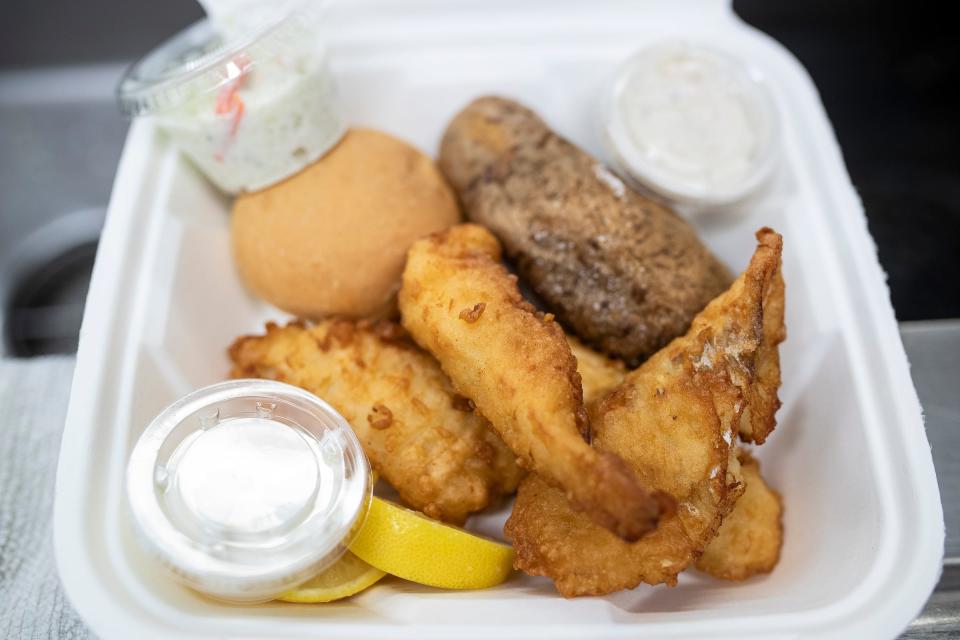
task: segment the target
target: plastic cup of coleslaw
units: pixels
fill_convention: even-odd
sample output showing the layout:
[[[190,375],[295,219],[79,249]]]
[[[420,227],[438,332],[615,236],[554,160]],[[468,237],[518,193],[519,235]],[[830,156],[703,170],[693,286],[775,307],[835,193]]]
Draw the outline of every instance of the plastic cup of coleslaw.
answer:
[[[302,8],[275,19],[260,21],[221,33],[210,19],[201,20],[157,47],[129,69],[118,86],[118,100],[122,110],[132,116],[152,116],[189,159],[214,184],[229,195],[259,190],[289,177],[319,158],[341,138],[345,129],[336,100],[335,84],[328,67],[327,54],[318,35],[318,14]]]

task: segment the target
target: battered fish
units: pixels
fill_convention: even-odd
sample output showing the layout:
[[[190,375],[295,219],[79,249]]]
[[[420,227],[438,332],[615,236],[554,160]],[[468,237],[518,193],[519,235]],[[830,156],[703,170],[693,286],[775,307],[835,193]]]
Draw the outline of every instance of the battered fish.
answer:
[[[627,372],[625,364],[621,361],[610,358],[591,349],[572,336],[567,336],[571,351],[577,362],[577,370],[581,377],[584,403],[588,407],[593,403],[606,395],[621,383]]]
[[[513,100],[484,96],[467,105],[450,123],[441,142],[439,164],[464,203],[468,218],[489,228],[501,240],[523,279],[567,327],[591,346],[636,365],[688,329],[692,318],[733,281],[730,272],[701,242],[693,228],[673,211],[629,188],[600,162],[555,133],[534,112]]]
[[[785,287],[782,272],[778,269],[766,289],[763,298],[763,321],[762,334],[757,359],[758,370],[755,376],[755,382],[750,388],[751,397],[745,409],[740,424],[739,433],[741,440],[761,445],[776,426],[776,413],[781,405],[777,392],[780,385],[780,367],[779,346],[786,338],[786,331],[784,319],[785,307]]]
[[[770,573],[778,562],[783,539],[782,516],[783,507],[780,495],[768,486],[760,474],[759,464],[748,452],[742,451],[738,455],[746,489],[735,505],[733,510],[723,521],[718,534],[709,544],[696,564],[697,568],[717,578],[729,580],[743,580],[759,573]]]
[[[760,383],[775,396],[780,377],[778,364],[764,361],[771,353],[762,348],[768,328],[774,325],[775,335],[782,336],[782,315],[774,322],[767,322],[766,313],[783,314],[783,289],[780,277],[782,238],[767,228],[757,233],[759,244],[747,270],[694,320],[686,335],[672,342],[627,377],[619,387],[591,408],[595,448],[620,455],[648,485],[667,493],[678,502],[676,513],[663,517],[657,530],[636,543],[627,543],[589,521],[569,505],[562,494],[533,474],[523,481],[504,532],[515,548],[515,566],[530,574],[549,576],[564,596],[597,595],[637,586],[640,582],[676,584],[676,576],[701,555],[744,489],[734,441],[744,419],[752,425],[773,425],[774,416],[766,414],[776,406],[755,392]],[[765,342],[776,348],[776,338]]]
[[[625,463],[613,453],[591,448],[585,441],[590,435],[576,361],[562,331],[551,315],[538,314],[520,295],[515,280],[500,263],[501,249],[495,237],[481,226],[465,224],[417,241],[410,249],[399,298],[403,323],[416,341],[435,356],[460,393],[471,398],[516,455],[521,466],[538,473],[551,484],[561,488],[573,505],[596,523],[625,540],[635,540],[654,529],[667,501],[663,495],[649,492]]]
[[[407,504],[431,517],[461,525],[470,513],[481,510],[514,491],[522,475],[513,455],[486,420],[475,413],[473,402],[457,393],[435,359],[412,343],[399,326],[385,321],[374,324],[331,320],[309,327],[296,323],[282,327],[269,323],[265,335],[239,338],[228,351],[234,364],[232,377],[258,377],[283,381],[307,389],[329,402],[352,425],[374,469],[396,489]]]

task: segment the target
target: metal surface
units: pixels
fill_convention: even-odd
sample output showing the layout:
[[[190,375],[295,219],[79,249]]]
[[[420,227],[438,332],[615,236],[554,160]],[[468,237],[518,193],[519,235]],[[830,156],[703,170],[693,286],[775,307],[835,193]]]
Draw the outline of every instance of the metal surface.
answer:
[[[946,320],[905,323],[901,323],[901,334],[911,365],[911,371],[925,415],[926,432],[931,445],[944,511],[946,534],[944,573],[935,592],[921,614],[902,637],[912,639],[926,639],[960,637],[960,383],[960,320]]]

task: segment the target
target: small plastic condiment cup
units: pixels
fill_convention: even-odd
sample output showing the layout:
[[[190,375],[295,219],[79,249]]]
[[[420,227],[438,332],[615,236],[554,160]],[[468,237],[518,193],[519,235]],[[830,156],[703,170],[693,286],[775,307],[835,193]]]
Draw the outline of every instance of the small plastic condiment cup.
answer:
[[[323,155],[342,137],[345,127],[336,98],[335,85],[318,32],[319,16],[313,9],[295,6],[286,15],[231,30],[228,35],[219,33],[211,19],[201,20],[160,45],[131,67],[120,82],[117,92],[120,108],[130,116],[151,116],[209,181],[228,194],[260,190],[293,175]]]
[[[728,53],[697,44],[671,40],[642,49],[620,66],[609,88],[604,107],[604,143],[616,166],[642,188],[693,211],[716,209],[740,202],[757,192],[773,172],[778,154],[779,126],[776,106],[760,74]],[[648,118],[642,127],[631,118]]]
[[[286,384],[264,380],[234,380],[199,389],[163,410],[143,432],[129,459],[126,482],[128,501],[140,545],[181,583],[217,599],[234,603],[266,602],[325,570],[340,558],[365,519],[372,489],[371,471],[360,444],[346,421],[328,404],[308,392]]]

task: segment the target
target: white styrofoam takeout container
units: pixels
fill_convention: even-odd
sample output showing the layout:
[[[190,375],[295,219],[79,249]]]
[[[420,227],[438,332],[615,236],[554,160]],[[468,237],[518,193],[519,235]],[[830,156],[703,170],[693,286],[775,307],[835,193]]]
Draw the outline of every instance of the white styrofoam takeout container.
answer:
[[[433,153],[449,117],[475,95],[493,92],[517,97],[539,111],[558,131],[599,156],[602,145],[597,109],[608,76],[631,51],[662,37],[689,37],[731,52],[763,72],[775,95],[783,124],[782,160],[772,185],[736,218],[699,220],[706,242],[735,268],[744,268],[754,245],[753,230],[768,224],[784,234],[788,340],[783,346],[783,405],[776,434],[759,450],[765,474],[786,499],[785,540],[781,562],[772,574],[739,583],[721,583],[689,571],[675,588],[645,586],[603,598],[562,599],[548,581],[519,575],[499,588],[477,592],[445,592],[389,579],[369,591],[339,603],[317,606],[276,603],[239,608],[206,600],[170,581],[144,558],[132,538],[121,486],[126,459],[141,430],[165,404],[195,388],[222,379],[229,370],[225,350],[236,335],[261,330],[263,320],[285,317],[244,291],[234,273],[227,241],[229,202],[204,182],[147,121],[134,123],[119,169],[88,300],[57,480],[54,548],[69,599],[96,633],[112,638],[309,637],[506,638],[735,637],[893,638],[917,614],[939,576],[943,545],[942,509],[920,411],[884,281],[862,212],[815,88],[801,66],[777,43],[739,22],[725,0],[656,1],[426,0],[357,0],[337,6],[329,19],[330,40],[346,113],[352,122],[386,129]],[[475,519],[472,526],[498,534],[505,512]]]

